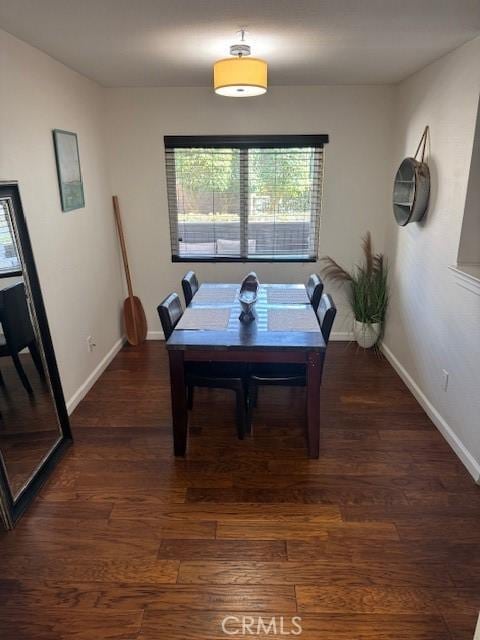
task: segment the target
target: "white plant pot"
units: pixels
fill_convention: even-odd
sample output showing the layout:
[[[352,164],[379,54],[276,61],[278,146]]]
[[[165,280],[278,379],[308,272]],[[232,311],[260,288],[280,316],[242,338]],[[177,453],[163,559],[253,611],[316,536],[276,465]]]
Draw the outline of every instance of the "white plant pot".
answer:
[[[381,323],[365,323],[355,320],[354,323],[354,336],[359,346],[366,349],[370,348],[375,345],[379,338],[381,331]]]

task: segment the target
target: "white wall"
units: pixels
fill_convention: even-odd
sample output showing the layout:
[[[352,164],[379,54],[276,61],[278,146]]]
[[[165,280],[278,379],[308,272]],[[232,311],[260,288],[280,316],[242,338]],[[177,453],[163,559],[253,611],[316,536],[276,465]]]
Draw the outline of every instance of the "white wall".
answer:
[[[387,250],[391,261],[392,297],[385,339],[386,351],[402,372],[473,475],[478,478],[480,468],[480,289],[460,287],[456,275],[448,267],[456,263],[465,205],[480,86],[480,37],[425,68],[398,86],[396,91],[395,146],[395,165],[406,155],[412,155],[425,125],[430,124],[431,141],[429,162],[432,176],[431,204],[426,218],[421,224],[411,224],[404,228],[397,227],[390,214],[387,235]],[[442,388],[442,369],[449,371],[449,384],[446,393]]]
[[[111,206],[111,194],[105,154],[102,88],[67,68],[46,55],[0,30],[0,85],[3,89],[0,104],[0,180],[18,179],[32,241],[66,399],[78,400],[87,379],[121,337],[120,304],[123,294],[119,257]],[[52,138],[53,128],[70,130],[78,133],[81,164],[84,182],[86,205],[84,209],[65,214],[61,210]],[[97,347],[93,353],[88,352],[85,341],[88,335],[95,336]]]
[[[272,87],[265,96],[240,100],[218,97],[208,88],[106,89],[107,125],[112,188],[119,196],[124,218],[136,292],[144,303],[150,331],[159,332],[160,328],[155,306],[172,290],[180,292],[180,278],[189,267],[195,269],[201,281],[237,281],[253,267],[263,282],[305,282],[309,273],[318,269],[318,264],[171,264],[171,258],[164,158],[163,136],[169,134],[222,134],[328,133],[331,141],[326,147],[324,202],[320,235],[320,255],[330,254],[350,267],[359,256],[361,236],[370,229],[377,247],[382,249],[386,218],[390,216],[390,123],[392,89],[388,87],[333,87]],[[333,331],[351,331],[351,318],[346,306],[342,305]],[[341,293],[335,293],[335,300],[341,301]]]

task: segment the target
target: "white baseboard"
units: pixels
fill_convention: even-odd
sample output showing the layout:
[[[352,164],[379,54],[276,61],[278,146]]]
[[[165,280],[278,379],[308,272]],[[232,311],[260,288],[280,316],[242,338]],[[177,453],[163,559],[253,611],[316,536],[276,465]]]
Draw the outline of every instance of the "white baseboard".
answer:
[[[330,341],[351,341],[355,340],[353,332],[350,331],[338,332],[333,331],[330,336]]]
[[[149,340],[164,340],[164,335],[163,331],[149,331],[148,330],[146,339]]]
[[[330,340],[335,341],[350,341],[354,340],[353,332],[332,332],[331,337],[330,335]],[[162,331],[148,331],[146,340],[164,340],[164,335]]]
[[[117,341],[101,361],[83,383],[66,403],[67,411],[70,416],[75,409],[105,370],[113,359],[121,349],[125,343],[125,339],[122,337]]]
[[[400,376],[411,392],[461,461],[477,483],[480,483],[480,465],[463,444],[450,426],[428,399],[410,375],[390,349],[385,344],[381,344],[381,348],[387,359]]]

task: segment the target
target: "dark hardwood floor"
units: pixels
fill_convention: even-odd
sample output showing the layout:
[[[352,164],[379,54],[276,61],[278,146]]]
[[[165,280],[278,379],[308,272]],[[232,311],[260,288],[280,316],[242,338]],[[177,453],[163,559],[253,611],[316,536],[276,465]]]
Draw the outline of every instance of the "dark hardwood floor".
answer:
[[[163,343],[151,342],[139,348],[124,348],[71,418],[76,442],[15,531],[0,534],[0,637],[5,640],[173,640],[226,638],[220,623],[230,615],[228,631],[236,631],[244,616],[268,623],[276,615],[276,632],[265,637],[281,638],[280,616],[289,631],[292,616],[301,616],[302,640],[472,640],[480,603],[480,490],[386,361],[346,343],[333,343],[329,348],[322,395],[321,459],[306,459],[302,389],[261,388],[251,439],[236,440],[233,393],[198,389],[191,421],[187,459],[175,460],[172,453],[167,359]]]

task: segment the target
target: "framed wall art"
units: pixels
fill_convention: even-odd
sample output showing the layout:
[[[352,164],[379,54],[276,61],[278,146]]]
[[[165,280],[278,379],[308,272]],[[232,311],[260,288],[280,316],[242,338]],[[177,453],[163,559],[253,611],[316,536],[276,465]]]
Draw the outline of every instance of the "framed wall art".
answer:
[[[62,209],[64,213],[85,207],[85,202],[83,184],[81,172],[77,135],[75,133],[57,129],[53,129],[53,136],[59,185]]]

